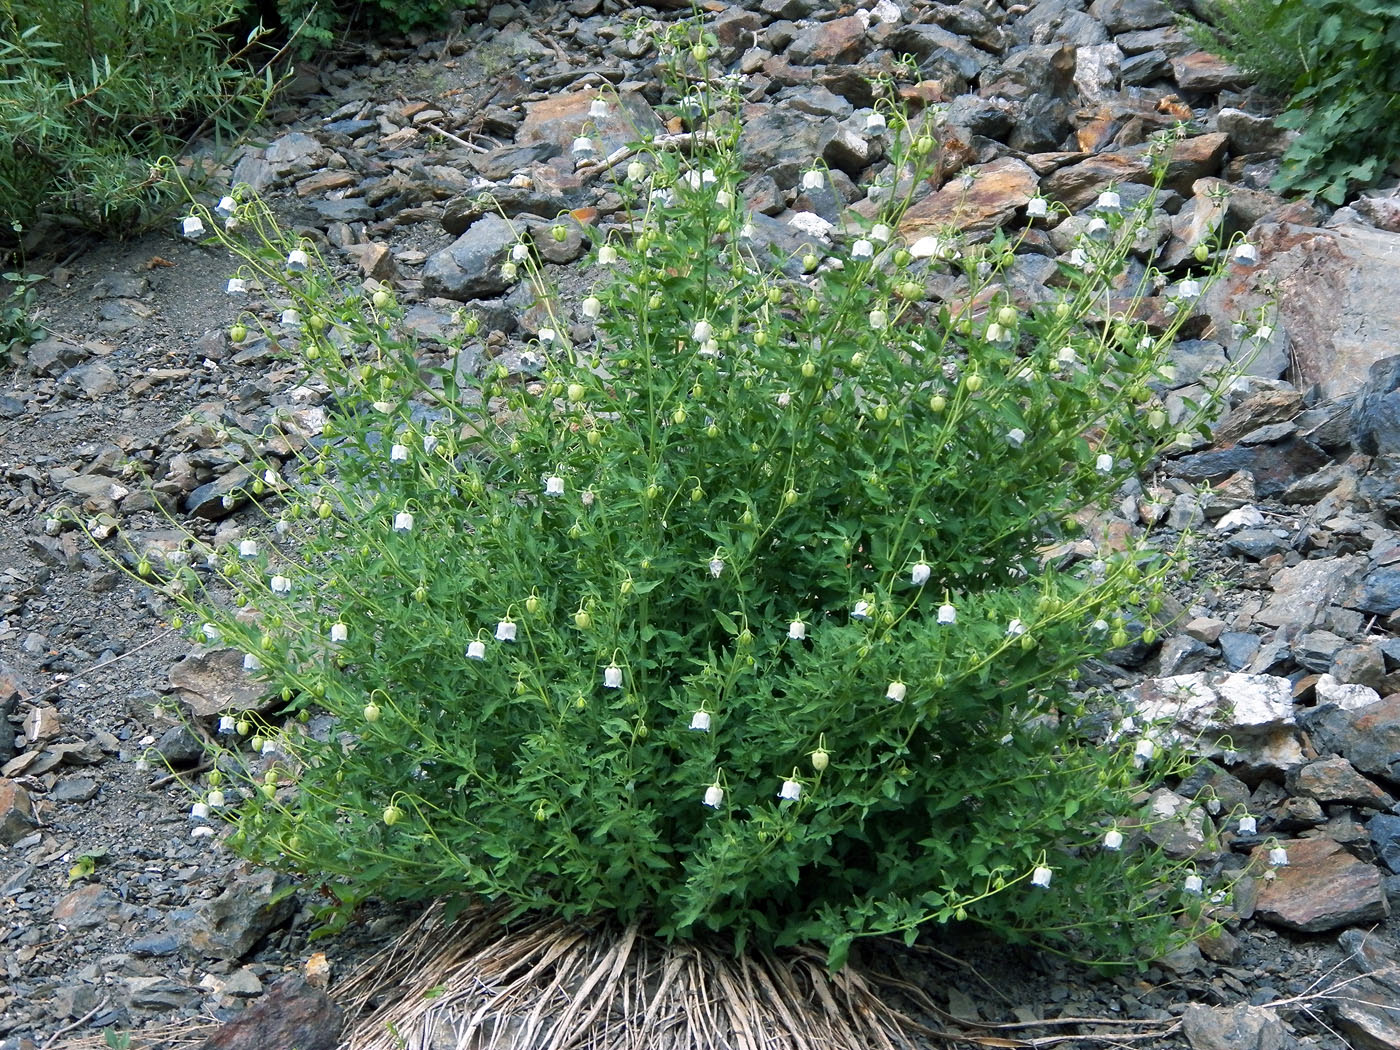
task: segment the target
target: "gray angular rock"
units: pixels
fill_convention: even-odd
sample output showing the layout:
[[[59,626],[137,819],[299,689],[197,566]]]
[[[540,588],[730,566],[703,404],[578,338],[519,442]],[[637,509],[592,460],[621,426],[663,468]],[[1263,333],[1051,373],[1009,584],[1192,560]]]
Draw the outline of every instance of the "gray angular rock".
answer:
[[[286,922],[296,910],[295,894],[285,892],[294,885],[286,876],[264,869],[251,869],[246,865],[239,869],[223,893],[199,904],[189,922],[181,927],[181,934],[189,947],[208,957],[232,961],[240,959],[271,931]]]
[[[1400,694],[1393,695],[1352,711],[1329,705],[1305,714],[1301,720],[1311,737],[1315,748],[1321,753],[1332,753],[1346,758],[1359,771],[1393,784],[1400,783]]]
[[[1359,929],[1343,931],[1337,941],[1361,979],[1347,982],[1332,1005],[1336,1028],[1344,1034],[1353,1050],[1400,1050],[1400,990],[1400,959],[1375,935]]]
[[[1385,811],[1394,806],[1395,800],[1369,780],[1357,772],[1347,760],[1341,757],[1315,760],[1288,772],[1285,782],[1287,789],[1296,796],[1314,799],[1322,803],[1341,802]]]
[[[1367,558],[1357,555],[1336,558],[1305,561],[1275,573],[1269,582],[1274,594],[1255,618],[1260,623],[1276,627],[1291,623],[1308,626],[1321,622],[1329,605],[1354,587],[1366,570]]]
[[[506,291],[516,282],[502,273],[502,268],[518,238],[511,224],[497,215],[487,213],[470,225],[453,244],[430,257],[424,267],[422,275],[424,294],[463,301],[492,297]]]
[[[939,71],[951,72],[969,82],[975,79],[992,60],[992,56],[973,45],[962,37],[936,25],[921,24],[903,26],[889,37],[886,44],[897,53],[907,52],[919,59],[923,72],[937,76]]]
[[[184,507],[187,512],[211,520],[221,520],[249,501],[244,488],[252,482],[252,473],[246,468],[239,465],[212,481],[193,490],[184,500]]]
[[[1372,846],[1377,856],[1393,873],[1400,874],[1400,816],[1392,814],[1377,814],[1370,819],[1367,828]]]
[[[1360,387],[1352,401],[1350,416],[1350,434],[1352,442],[1358,450],[1368,455],[1393,455],[1400,452],[1400,354],[1379,360],[1370,365],[1365,383]]]
[[[1250,1005],[1212,1006],[1190,1003],[1182,1015],[1182,1029],[1192,1050],[1281,1050],[1285,1046],[1286,1030],[1274,1012],[1263,1007]]]

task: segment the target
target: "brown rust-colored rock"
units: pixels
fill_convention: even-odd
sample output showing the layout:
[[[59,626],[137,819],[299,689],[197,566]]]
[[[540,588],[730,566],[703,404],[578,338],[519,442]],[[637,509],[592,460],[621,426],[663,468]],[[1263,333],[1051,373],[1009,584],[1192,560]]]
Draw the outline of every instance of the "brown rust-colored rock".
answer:
[[[973,235],[989,233],[1008,221],[1035,194],[1039,181],[1033,170],[1023,162],[1010,157],[967,169],[970,179],[956,177],[931,196],[915,204],[909,209],[900,225],[900,233],[909,240],[952,228]]]
[[[1282,844],[1288,853],[1289,865],[1272,869],[1275,878],[1262,881],[1256,909],[1257,916],[1270,924],[1299,932],[1312,933],[1381,920],[1391,914],[1380,869],[1358,859],[1329,837],[1286,841]],[[1252,870],[1268,871],[1269,847],[1261,846],[1252,855]]]
[[[297,976],[289,975],[275,983],[264,996],[236,1018],[224,1025],[200,1045],[200,1050],[272,1050],[276,1048],[303,1050],[336,1050],[343,1022],[343,1012],[325,992],[311,986]]]
[[[29,833],[37,824],[29,794],[22,786],[12,780],[0,778],[0,844],[11,845]]]

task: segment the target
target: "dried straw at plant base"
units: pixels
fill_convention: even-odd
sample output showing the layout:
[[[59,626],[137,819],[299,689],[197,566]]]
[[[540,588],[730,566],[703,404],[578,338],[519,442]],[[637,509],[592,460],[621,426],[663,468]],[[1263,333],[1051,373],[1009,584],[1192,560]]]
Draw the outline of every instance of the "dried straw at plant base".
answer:
[[[665,944],[614,923],[581,924],[537,918],[501,925],[501,910],[474,908],[449,925],[435,906],[336,991],[336,997],[354,1020],[344,1042],[347,1050],[477,1050],[502,1046],[517,1050],[711,1050],[897,1050],[914,1046],[914,1034],[936,1035],[881,999],[870,982],[851,966],[832,976],[820,952],[797,950],[779,955],[751,952],[742,955],[696,944]]]

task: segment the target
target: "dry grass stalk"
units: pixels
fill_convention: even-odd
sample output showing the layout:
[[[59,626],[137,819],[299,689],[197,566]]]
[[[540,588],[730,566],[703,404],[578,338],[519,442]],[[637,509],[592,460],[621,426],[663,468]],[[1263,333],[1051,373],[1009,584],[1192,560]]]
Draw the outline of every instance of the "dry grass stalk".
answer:
[[[829,975],[820,952],[799,950],[778,955],[751,952],[738,957],[719,948],[695,944],[668,945],[612,922],[578,924],[533,917],[503,926],[501,910],[483,907],[470,910],[449,926],[434,907],[336,991],[353,1022],[345,1050],[689,1050],[900,1050],[914,1046],[914,1034],[936,1035],[880,998],[870,980],[853,968]]]

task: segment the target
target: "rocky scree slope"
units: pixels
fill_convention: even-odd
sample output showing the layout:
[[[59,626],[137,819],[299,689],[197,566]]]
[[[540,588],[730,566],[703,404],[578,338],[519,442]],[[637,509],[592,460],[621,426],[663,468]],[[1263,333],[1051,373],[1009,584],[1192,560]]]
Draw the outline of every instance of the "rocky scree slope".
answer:
[[[1400,518],[1400,340],[1400,200],[1383,190],[1334,212],[1280,199],[1266,189],[1285,139],[1239,72],[1189,43],[1162,0],[1053,0],[1029,5],[878,2],[834,11],[804,0],[706,5],[717,61],[742,91],[747,198],[759,238],[791,250],[818,230],[838,241],[887,177],[880,136],[870,130],[871,80],[912,54],[919,69],[903,100],[938,120],[942,178],[923,187],[899,234],[957,231],[968,240],[1031,224],[1008,284],[1021,305],[1051,296],[1057,260],[1071,256],[1104,189],[1132,204],[1148,191],[1148,137],[1184,123],[1138,264],[1188,278],[1197,246],[1216,234],[1246,234],[1257,250],[1199,302],[1175,352],[1176,378],[1163,397],[1176,418],[1220,370],[1245,367],[1212,442],[1164,462],[1059,558],[1090,558],[1132,533],[1191,534],[1196,580],[1183,586],[1161,642],[1126,646],[1093,676],[1149,713],[1172,713],[1183,733],[1231,739],[1198,779],[1155,794],[1169,850],[1194,857],[1203,874],[1244,868],[1276,839],[1290,862],[1243,884],[1229,932],[1131,978],[1101,981],[1048,959],[995,951],[975,957],[997,986],[917,954],[899,965],[958,1015],[1000,1020],[1106,1015],[1174,1024],[1161,1046],[1400,1047],[1392,904],[1400,890]],[[162,237],[98,249],[53,270],[41,316],[51,333],[0,378],[0,888],[7,906],[0,932],[0,1048],[207,1016],[230,1019],[252,1002],[275,1014],[316,989],[263,989],[305,961],[317,897],[311,886],[273,903],[286,880],[245,868],[219,846],[219,825],[190,821],[188,790],[165,777],[167,765],[199,784],[200,740],[224,713],[256,703],[231,652],[195,651],[164,627],[172,610],[68,530],[45,525],[60,506],[74,509],[106,538],[119,529],[153,562],[185,556],[185,532],[227,545],[265,525],[258,508],[228,502],[256,456],[287,459],[294,450],[261,437],[274,413],[296,440],[315,440],[318,400],[266,338],[230,344],[226,329],[238,311],[253,309],[275,326],[279,303],[223,294],[231,262],[211,248]],[[525,286],[501,278],[501,264],[523,232],[565,294],[592,284],[581,258],[621,205],[597,158],[643,133],[664,131],[657,29],[689,11],[578,0],[565,6],[494,5],[482,25],[369,48],[356,63],[301,73],[294,104],[215,181],[248,184],[366,288],[392,286],[426,355],[439,354],[463,304],[484,320],[457,363],[468,369],[495,358],[528,373],[522,352],[544,322]],[[387,914],[323,946],[337,975],[396,927]],[[598,156],[574,156],[591,102],[604,87],[620,101],[595,135]],[[967,289],[935,263],[923,275],[930,301],[958,302]],[[1339,998],[1260,1008],[1367,972]],[[1053,221],[1026,215],[1034,196],[1064,204],[1073,214]],[[820,190],[803,190],[799,175],[818,161],[831,169]],[[327,1013],[303,1038],[335,1045]],[[562,243],[545,231],[572,211]],[[571,318],[576,343],[590,336],[582,315]]]

